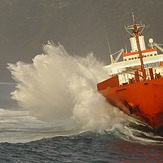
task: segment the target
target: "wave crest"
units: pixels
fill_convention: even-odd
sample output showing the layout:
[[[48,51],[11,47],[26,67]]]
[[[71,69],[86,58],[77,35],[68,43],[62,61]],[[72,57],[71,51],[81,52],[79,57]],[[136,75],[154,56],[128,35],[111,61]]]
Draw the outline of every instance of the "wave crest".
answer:
[[[72,56],[67,53],[62,45],[55,46],[52,42],[48,42],[48,44],[43,47],[44,53],[36,56],[31,64],[28,64],[20,61],[15,64],[8,64],[8,68],[11,72],[12,76],[16,82],[16,90],[11,93],[13,99],[17,100],[20,106],[31,110],[32,114],[39,119],[44,120],[64,119],[67,118],[72,119],[77,124],[83,127],[84,130],[91,129],[103,129],[108,127],[112,128],[116,122],[118,122],[117,114],[123,115],[115,108],[114,108],[106,102],[105,98],[98,93],[96,87],[97,83],[103,80],[108,77],[103,69],[103,63],[97,61],[92,52],[85,57]]]

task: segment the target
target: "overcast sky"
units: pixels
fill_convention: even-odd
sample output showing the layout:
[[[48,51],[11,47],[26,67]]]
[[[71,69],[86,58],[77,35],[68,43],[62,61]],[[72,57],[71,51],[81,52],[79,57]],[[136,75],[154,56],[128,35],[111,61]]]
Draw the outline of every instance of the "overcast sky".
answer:
[[[6,69],[7,63],[16,63],[17,61],[32,62],[32,58],[42,52],[42,45],[47,43],[48,40],[52,40],[56,45],[59,41],[63,45],[70,55],[86,56],[88,52],[93,52],[98,59],[107,63],[111,62],[108,56],[108,51],[106,37],[108,35],[109,40],[112,52],[118,51],[126,45],[129,47],[128,35],[125,31],[124,26],[132,23],[131,13],[133,10],[137,22],[142,22],[147,25],[144,34],[147,42],[150,37],[152,37],[156,43],[163,43],[162,37],[163,19],[162,21],[163,11],[163,0],[0,0],[0,67],[0,81],[11,81],[10,72]]]

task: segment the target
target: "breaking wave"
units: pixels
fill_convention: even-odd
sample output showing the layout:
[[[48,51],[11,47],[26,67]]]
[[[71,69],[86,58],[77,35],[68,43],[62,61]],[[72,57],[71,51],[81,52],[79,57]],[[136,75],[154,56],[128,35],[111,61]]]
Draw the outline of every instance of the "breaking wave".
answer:
[[[97,83],[103,80],[108,77],[103,69],[103,63],[96,60],[92,53],[87,55],[86,57],[72,56],[67,53],[62,45],[55,46],[55,45],[49,41],[47,45],[43,46],[44,54],[37,55],[33,60],[33,63],[25,63],[20,61],[15,64],[8,64],[8,68],[11,72],[12,76],[16,82],[16,90],[12,94],[12,98],[18,101],[19,105],[24,108],[30,109],[32,115],[41,120],[48,121],[52,121],[58,119],[69,119],[82,128],[82,130],[103,130],[107,128],[111,129],[118,124],[120,124],[120,122],[123,118],[124,114],[116,108],[114,108],[106,102],[105,98],[97,92],[97,88],[96,87]]]
[[[8,117],[3,109],[1,113],[5,113],[3,118],[8,124],[15,126],[16,124],[23,136],[22,142],[23,141],[37,140],[37,138],[60,136],[79,134],[88,131],[94,131],[103,134],[108,134],[112,137],[117,136],[122,139],[129,141],[149,144],[162,144],[162,138],[153,134],[150,129],[148,130],[144,125],[128,116],[115,107],[111,106],[101,94],[97,90],[97,83],[109,77],[103,68],[103,63],[99,62],[94,56],[92,52],[85,57],[73,56],[67,53],[62,45],[56,45],[48,41],[48,45],[43,46],[44,53],[36,56],[32,61],[32,63],[17,62],[16,64],[8,64],[8,68],[11,72],[13,78],[16,82],[16,87],[15,91],[11,93],[13,99],[16,100],[21,108],[25,108],[28,114],[24,116],[24,111],[19,113],[25,118],[20,118],[18,112],[9,112],[11,114],[15,114],[14,118],[10,118],[12,121],[8,122]],[[8,136],[12,141],[16,142],[18,140],[13,140],[13,136],[11,137],[9,133]],[[28,129],[28,137],[24,134]],[[11,133],[17,134],[17,130]],[[8,128],[7,133],[9,131],[13,129]],[[17,123],[12,124],[13,121]]]

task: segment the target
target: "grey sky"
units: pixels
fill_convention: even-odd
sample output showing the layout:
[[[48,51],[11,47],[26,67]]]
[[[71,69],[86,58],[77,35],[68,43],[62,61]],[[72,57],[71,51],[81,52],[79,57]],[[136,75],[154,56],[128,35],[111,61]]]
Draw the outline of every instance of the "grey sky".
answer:
[[[131,12],[135,13],[136,20],[139,24],[140,20],[147,25],[144,33],[146,41],[152,36],[157,43],[163,43],[162,36],[162,29],[163,25],[162,21],[163,11],[163,0],[0,0],[0,66],[0,81],[11,81],[10,72],[6,69],[7,63],[15,63],[18,61],[31,62],[34,56],[42,52],[42,45],[47,43],[48,40],[52,40],[56,45],[59,41],[63,45],[70,55],[77,55],[84,56],[90,52],[94,52],[95,56],[100,60],[109,63],[108,50],[106,40],[106,35],[108,35],[112,52],[118,51],[126,45],[129,46],[128,36],[124,29],[124,25],[132,23]]]

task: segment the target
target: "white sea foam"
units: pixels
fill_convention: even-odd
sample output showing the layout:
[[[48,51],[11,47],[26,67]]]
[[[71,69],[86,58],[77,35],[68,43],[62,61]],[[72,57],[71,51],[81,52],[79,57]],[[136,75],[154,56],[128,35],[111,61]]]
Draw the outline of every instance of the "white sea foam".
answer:
[[[96,87],[97,83],[103,80],[108,77],[103,69],[103,64],[97,61],[93,54],[89,54],[86,57],[72,56],[67,53],[62,45],[55,46],[54,44],[49,42],[48,44],[43,47],[44,54],[38,55],[33,59],[33,63],[29,64],[21,62],[20,61],[15,64],[9,64],[8,68],[11,72],[12,76],[15,80],[17,82],[16,86],[16,90],[12,94],[12,98],[18,101],[20,106],[31,110],[32,113],[36,118],[47,121],[52,121],[58,119],[63,119],[67,118],[71,119],[84,130],[99,130],[108,128],[112,128],[121,121],[121,117],[123,117],[123,113],[118,110],[117,108],[113,108],[110,104],[108,104],[103,96],[97,92],[97,88]]]

